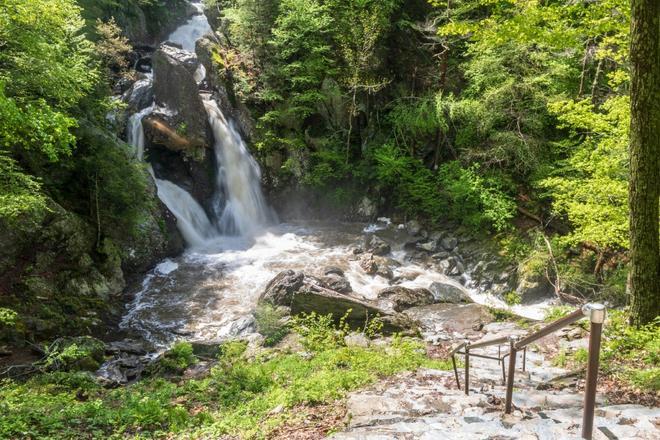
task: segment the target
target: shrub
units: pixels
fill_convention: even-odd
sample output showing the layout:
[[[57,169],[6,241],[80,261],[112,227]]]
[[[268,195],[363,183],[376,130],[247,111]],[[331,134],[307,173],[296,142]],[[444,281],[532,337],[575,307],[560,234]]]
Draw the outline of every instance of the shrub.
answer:
[[[271,346],[277,344],[289,331],[286,318],[286,313],[280,309],[276,308],[269,304],[259,304],[254,313],[258,332],[265,337],[264,344],[266,346]]]

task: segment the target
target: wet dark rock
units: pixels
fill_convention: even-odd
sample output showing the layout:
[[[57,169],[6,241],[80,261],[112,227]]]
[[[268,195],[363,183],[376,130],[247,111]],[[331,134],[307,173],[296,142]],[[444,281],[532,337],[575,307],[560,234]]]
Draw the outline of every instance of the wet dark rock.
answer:
[[[458,240],[454,237],[449,236],[444,238],[441,241],[441,246],[447,251],[451,251],[455,249],[458,243]]]
[[[381,256],[389,254],[391,251],[391,246],[381,238],[375,235],[369,235],[365,237],[365,244],[364,248],[369,252],[370,252],[374,255]]]
[[[97,381],[102,385],[109,388],[125,385],[139,379],[144,371],[148,363],[148,359],[134,355],[123,355],[110,360],[104,363],[96,372]]]
[[[434,300],[433,294],[427,289],[419,288],[413,289],[401,286],[394,286],[381,290],[377,295],[378,300],[386,304],[393,310],[400,312],[411,307],[432,304]]]
[[[105,351],[107,354],[114,355],[118,355],[121,353],[136,355],[145,355],[148,351],[147,347],[140,341],[129,339],[124,340],[111,342],[106,345]]]
[[[374,258],[373,254],[367,253],[362,255],[359,261],[360,266],[367,274],[372,275],[376,274],[378,270],[378,266]]]
[[[336,266],[327,266],[322,270],[323,275],[328,275],[333,274],[338,275],[342,277],[345,275],[343,270],[340,268]]]
[[[420,224],[415,220],[410,220],[405,225],[407,233],[412,236],[418,236],[422,228]]]
[[[339,275],[335,273],[331,273],[321,277],[321,281],[329,288],[338,292],[343,293],[351,293],[353,290],[349,282],[343,275]]]
[[[305,282],[305,273],[291,270],[287,270],[281,272],[269,282],[261,296],[259,302],[264,301],[273,305],[280,305],[290,307],[294,297],[302,289]]]
[[[153,56],[154,74],[153,86],[155,102],[162,110],[158,110],[148,117],[144,119],[145,135],[152,143],[162,145],[175,151],[192,151],[198,148],[212,147],[212,138],[207,115],[194,75],[200,65],[196,56],[169,43],[163,43]]]
[[[132,114],[141,111],[152,104],[154,99],[153,86],[151,79],[147,78],[143,78],[134,82],[128,90],[122,95],[122,99],[127,105],[127,113]]]
[[[462,289],[451,284],[445,283],[435,282],[430,285],[429,288],[436,302],[447,303],[471,303],[473,302],[466,292]]]

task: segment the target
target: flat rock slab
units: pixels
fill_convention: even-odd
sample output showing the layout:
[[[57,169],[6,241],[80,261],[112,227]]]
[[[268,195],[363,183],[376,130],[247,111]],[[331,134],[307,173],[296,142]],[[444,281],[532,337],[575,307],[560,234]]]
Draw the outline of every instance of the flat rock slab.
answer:
[[[527,390],[514,393],[514,402],[516,409],[512,415],[504,415],[502,399],[504,387],[494,387],[479,391],[474,388],[468,397],[455,386],[453,372],[423,369],[415,373],[405,373],[382,381],[365,390],[352,393],[347,400],[348,424],[346,431],[334,434],[330,438],[338,440],[423,439],[485,439],[494,440],[515,439],[554,440],[579,439],[581,435],[582,409],[582,395],[571,391],[549,392]],[[644,407],[639,405],[598,406],[594,426],[594,439],[660,439],[660,409]]]
[[[429,305],[410,308],[403,313],[419,323],[423,334],[432,338],[445,335],[447,339],[454,338],[462,338],[470,336],[481,335],[480,331],[483,326],[493,321],[493,317],[488,311],[486,307],[478,304],[459,304],[440,303]]]

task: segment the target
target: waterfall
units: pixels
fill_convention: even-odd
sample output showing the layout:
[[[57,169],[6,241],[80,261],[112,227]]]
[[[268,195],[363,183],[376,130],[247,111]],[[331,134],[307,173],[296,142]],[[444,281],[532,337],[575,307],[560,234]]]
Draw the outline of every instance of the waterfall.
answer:
[[[202,94],[210,125],[214,136],[214,150],[218,165],[216,185],[214,198],[215,220],[211,220],[198,201],[184,189],[170,181],[157,178],[149,164],[149,171],[157,187],[158,196],[177,219],[177,225],[187,244],[192,247],[201,247],[214,238],[221,236],[231,236],[252,237],[262,230],[275,217],[266,202],[260,187],[261,174],[258,164],[250,154],[243,140],[231,121],[227,119],[214,100]],[[184,50],[194,52],[196,41],[204,35],[212,31],[204,14],[202,3],[193,2],[199,12],[171,34],[167,40],[181,45]],[[145,137],[142,122],[143,118],[155,110],[157,105],[153,104],[128,118],[127,141],[135,148],[135,156],[140,162],[144,160]],[[194,80],[199,84],[205,79],[206,71],[201,62],[194,74]]]
[[[273,214],[266,202],[260,186],[261,174],[259,167],[256,161],[250,154],[242,138],[231,121],[227,120],[215,101],[211,99],[205,99],[204,103],[215,140],[214,149],[218,165],[217,180],[217,194],[225,194],[224,206],[219,214],[218,227],[222,234],[251,236],[260,231],[272,220]]]
[[[204,210],[194,198],[184,189],[169,181],[155,178],[155,181],[157,186],[159,198],[167,207],[177,219],[177,226],[187,244],[194,247],[199,247],[204,245],[215,233],[215,229],[209,220]]]
[[[142,120],[145,116],[152,112],[155,106],[152,103],[152,105],[130,116],[127,126],[127,143],[132,146],[133,146],[135,155],[138,161],[143,161],[145,140]]]
[[[169,41],[181,45],[183,49],[191,52],[195,52],[195,47],[196,41],[206,34],[213,32],[203,11],[203,7],[202,3],[190,3],[196,10],[197,13],[192,17],[183,25],[178,28],[167,37],[167,41]]]

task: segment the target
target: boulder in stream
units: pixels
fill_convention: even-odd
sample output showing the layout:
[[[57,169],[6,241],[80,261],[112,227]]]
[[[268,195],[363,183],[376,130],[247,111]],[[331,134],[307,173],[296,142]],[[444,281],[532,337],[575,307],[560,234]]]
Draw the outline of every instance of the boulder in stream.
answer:
[[[401,286],[393,286],[384,289],[377,293],[378,299],[384,303],[393,310],[399,312],[415,306],[419,306],[432,304],[434,301],[434,296],[428,289],[420,288],[416,288],[414,289]]]
[[[346,322],[353,328],[363,328],[366,321],[379,316],[384,322],[383,331],[388,332],[394,332],[414,328],[415,324],[411,319],[403,315],[391,312],[370,301],[345,294],[332,290],[320,279],[311,276],[299,271],[285,270],[269,282],[259,299],[259,303],[268,303],[275,306],[285,306],[290,308],[291,314],[308,313],[314,312],[321,315],[332,314],[334,318],[338,319],[348,313]]]
[[[473,302],[465,290],[448,283],[434,282],[429,288],[429,289],[434,297],[436,302],[447,303],[471,303]]]
[[[373,254],[373,255],[382,256],[389,254],[391,251],[391,246],[384,240],[376,235],[370,234],[365,237],[365,244],[364,249]]]
[[[164,43],[158,48],[153,57],[154,72],[153,89],[155,101],[159,108],[143,120],[145,135],[152,143],[162,145],[175,151],[193,151],[198,148],[212,146],[212,138],[208,122],[208,118],[203,101],[199,94],[199,90],[195,75],[200,65],[195,54],[181,49],[169,43]]]

